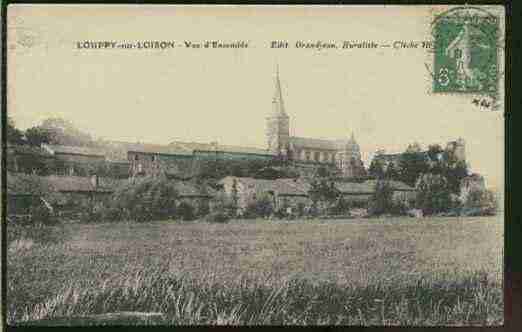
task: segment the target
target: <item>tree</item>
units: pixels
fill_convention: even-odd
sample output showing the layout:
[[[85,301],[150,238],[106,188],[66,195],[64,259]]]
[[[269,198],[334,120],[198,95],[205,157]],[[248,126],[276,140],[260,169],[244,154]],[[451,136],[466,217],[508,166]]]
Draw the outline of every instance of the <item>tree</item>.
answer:
[[[326,205],[326,206],[330,205],[335,202],[335,201],[339,195],[339,190],[335,187],[334,182],[330,182],[325,179],[313,179],[311,183],[311,187],[308,193],[310,198],[312,201],[314,206],[317,206],[319,204],[323,206]]]
[[[400,179],[400,175],[399,171],[395,165],[395,163],[391,162],[388,166],[385,171],[384,178],[388,179],[389,180],[398,180]]]
[[[408,153],[420,153],[422,150],[420,144],[416,142],[415,142],[412,144],[408,145],[408,146],[405,152]]]
[[[39,126],[35,126],[35,127],[28,128],[25,133],[26,138],[28,143],[32,145],[39,146],[43,143],[51,143],[51,138],[52,134],[50,130]]]
[[[498,202],[494,192],[490,190],[484,189],[475,189],[470,191],[464,204],[464,209],[476,215],[495,215],[498,209]]]
[[[379,180],[376,184],[374,192],[370,201],[369,208],[370,214],[375,215],[379,215],[387,213],[391,213],[394,211],[393,192],[393,188],[387,180]]]
[[[407,184],[411,186],[414,186],[419,176],[429,171],[429,164],[426,158],[426,154],[421,152],[416,151],[418,146],[409,146],[407,150],[401,156],[399,161],[400,175],[400,179]]]
[[[444,176],[436,174],[423,174],[419,179],[417,183],[417,200],[416,204],[418,208],[422,209],[424,216],[447,211],[454,207],[451,197],[451,192],[448,181]]]
[[[6,139],[8,143],[17,144],[22,144],[26,142],[23,139],[23,132],[17,128],[16,127],[14,122],[12,118],[8,116],[5,130],[6,128]]]
[[[28,140],[32,145],[39,145],[42,143],[76,146],[95,146],[96,144],[90,135],[80,130],[70,121],[60,118],[47,118],[40,125],[30,128],[26,131],[26,135],[29,135]]]
[[[385,173],[384,168],[383,162],[379,159],[374,157],[369,167],[369,175],[372,177],[379,179],[383,178]]]
[[[271,196],[268,194],[263,194],[255,200],[249,203],[246,208],[245,215],[247,217],[253,218],[260,217],[267,217],[271,215],[274,211],[273,202]]]
[[[348,213],[351,207],[351,204],[341,195],[340,195],[335,204],[331,209],[331,212],[336,215],[342,215]]]
[[[327,178],[332,176],[332,174],[331,170],[327,167],[323,165],[322,165],[317,168],[315,173],[315,177],[320,178]]]
[[[448,179],[448,185],[451,192],[455,194],[460,194],[460,184],[463,178],[468,177],[468,169],[467,165],[465,161],[455,161],[453,164],[449,163],[445,163],[442,174]]]
[[[239,194],[237,184],[237,179],[234,178],[231,190],[231,197],[234,210],[234,216],[237,212],[238,205],[239,199]]]
[[[438,144],[433,144],[428,147],[428,151],[427,152],[429,159],[433,162],[437,162],[439,161],[439,157],[443,152],[444,151],[440,145]]]
[[[160,220],[161,219],[172,218],[176,216],[176,206],[178,195],[175,185],[172,181],[168,181],[165,177],[147,177],[131,182],[117,189],[112,198],[110,205],[119,211],[121,218],[128,218],[129,220],[142,221]]]

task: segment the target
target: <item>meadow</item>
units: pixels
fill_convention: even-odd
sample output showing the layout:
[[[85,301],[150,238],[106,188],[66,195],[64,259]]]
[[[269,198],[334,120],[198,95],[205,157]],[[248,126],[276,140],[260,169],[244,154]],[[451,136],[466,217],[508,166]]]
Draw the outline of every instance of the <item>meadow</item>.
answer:
[[[298,325],[305,324],[380,325],[497,325],[503,322],[502,262],[503,248],[503,220],[499,216],[464,218],[389,218],[334,220],[271,221],[267,220],[235,220],[225,224],[210,224],[201,222],[183,223],[168,221],[145,223],[70,224],[58,227],[57,232],[67,240],[39,242],[28,239],[11,242],[7,254],[7,311],[9,324],[32,324],[38,321],[94,314],[121,312],[149,312],[162,313],[161,319],[144,323],[155,324]]]

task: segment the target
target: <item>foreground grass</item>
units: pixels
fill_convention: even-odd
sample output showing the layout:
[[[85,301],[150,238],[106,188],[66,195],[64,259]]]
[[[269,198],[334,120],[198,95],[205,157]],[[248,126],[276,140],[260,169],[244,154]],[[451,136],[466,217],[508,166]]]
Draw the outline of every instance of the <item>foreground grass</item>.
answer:
[[[164,318],[150,323],[169,325],[215,324],[238,325],[255,325],[259,324],[280,325],[284,324],[303,325],[339,324],[350,325],[489,325],[502,323],[502,293],[499,285],[491,284],[485,274],[479,273],[473,276],[456,279],[425,279],[382,282],[362,287],[323,281],[316,283],[306,279],[266,280],[251,280],[240,277],[225,284],[191,279],[181,275],[171,275],[165,270],[142,272],[130,277],[107,280],[101,285],[88,287],[71,285],[62,292],[22,313],[20,321],[29,323],[56,317],[70,317],[111,312],[158,312],[164,314]]]
[[[501,218],[438,218],[428,219],[396,218],[398,219],[314,221],[299,222],[235,221],[228,225],[192,224],[179,225],[169,222],[142,224],[69,225],[67,231],[73,237],[64,243],[13,247],[8,254],[8,321],[12,324],[31,324],[36,319],[125,311],[159,312],[165,314],[161,324],[338,324],[361,325],[495,325],[502,323],[502,286],[501,281],[503,232]]]

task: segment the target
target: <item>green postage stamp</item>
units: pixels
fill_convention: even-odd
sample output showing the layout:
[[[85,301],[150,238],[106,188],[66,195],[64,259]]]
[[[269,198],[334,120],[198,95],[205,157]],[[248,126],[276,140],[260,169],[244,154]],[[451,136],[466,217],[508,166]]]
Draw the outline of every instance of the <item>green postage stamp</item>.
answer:
[[[458,92],[465,93],[496,94],[498,87],[498,54],[499,18],[482,9],[474,7],[460,7],[449,10],[437,16],[433,23],[434,45],[434,59],[433,92]]]

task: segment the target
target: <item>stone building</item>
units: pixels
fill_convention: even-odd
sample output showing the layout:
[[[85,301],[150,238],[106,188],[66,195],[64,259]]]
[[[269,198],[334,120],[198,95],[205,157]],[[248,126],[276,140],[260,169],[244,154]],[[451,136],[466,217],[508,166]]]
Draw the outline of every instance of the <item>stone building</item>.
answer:
[[[269,197],[272,203],[274,210],[284,207],[296,208],[300,204],[307,206],[311,205],[311,201],[308,197],[309,183],[294,179],[286,179],[282,178],[274,180],[258,179],[247,177],[239,177],[227,176],[218,182],[223,185],[224,193],[230,197],[237,194],[237,205],[239,212],[243,212],[250,203],[254,202],[262,197]],[[233,193],[236,189],[236,194]]]
[[[312,187],[309,181],[301,179],[286,179],[282,178],[274,180],[258,179],[243,177],[238,177],[228,176],[218,182],[223,185],[224,193],[230,197],[237,194],[237,204],[240,211],[243,211],[251,203],[264,196],[269,197],[275,210],[283,207],[291,207],[295,210],[300,204],[304,207],[309,207],[313,204],[309,196],[309,192]],[[377,180],[368,180],[360,182],[345,181],[334,181],[333,185],[344,200],[360,207],[367,207],[375,192]],[[387,181],[393,191],[393,200],[402,202],[407,204],[415,200],[416,194],[416,189],[398,181]]]
[[[85,168],[90,168],[94,169],[100,166],[106,161],[105,154],[102,150],[96,148],[75,146],[71,146],[48,144],[42,144],[41,148],[55,158],[55,170],[56,174],[74,176],[80,172]]]
[[[266,130],[267,148],[269,152],[295,162],[308,163],[328,164],[336,167],[340,169],[344,177],[350,177],[363,176],[366,172],[361,157],[360,148],[354,137],[353,132],[349,140],[329,140],[312,138],[298,137],[290,135],[290,118],[286,112],[279,74],[277,70],[275,80],[275,90],[272,102],[272,111],[266,119]]]

